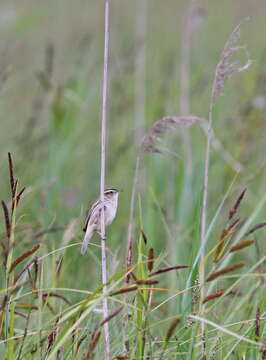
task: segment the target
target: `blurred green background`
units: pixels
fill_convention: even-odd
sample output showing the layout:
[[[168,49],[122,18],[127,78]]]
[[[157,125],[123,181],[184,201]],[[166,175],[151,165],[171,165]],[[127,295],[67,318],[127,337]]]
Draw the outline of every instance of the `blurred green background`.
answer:
[[[71,241],[78,242],[82,240],[82,223],[87,207],[99,194],[100,117],[103,50],[103,1],[39,0],[0,1],[0,69],[1,79],[0,106],[1,129],[0,140],[1,198],[8,200],[7,151],[11,151],[21,184],[27,186],[28,191],[20,207],[20,224],[35,229],[23,235],[25,243],[39,241],[43,242],[44,252],[62,246],[62,232],[49,233],[37,241],[33,233],[54,226],[67,226],[72,219],[77,219],[75,235]],[[148,0],[144,25],[145,68],[138,81],[137,60],[140,46],[136,25],[143,5],[140,1],[111,0],[111,29],[107,170],[106,185],[123,189],[117,219],[108,231],[109,246],[112,252],[119,250],[124,254],[131,192],[140,131],[144,134],[145,130],[164,115],[180,115],[180,55],[185,13],[188,6],[188,1],[160,0]],[[190,113],[207,118],[214,71],[225,42],[236,25],[248,15],[251,19],[242,26],[240,43],[248,46],[254,64],[246,71],[234,75],[215,104],[213,125],[217,137],[229,153],[243,165],[243,170],[237,177],[224,210],[224,215],[244,186],[249,189],[242,210],[244,215],[249,215],[265,193],[266,85],[265,1],[200,1],[201,10],[191,44],[191,59],[189,69],[189,85]],[[205,136],[199,125],[190,127],[193,166],[188,188],[192,204],[188,213],[184,209],[187,200],[184,196],[186,163],[184,157],[180,129],[176,129],[166,136],[162,143],[176,155],[158,154],[145,154],[140,194],[142,226],[150,243],[158,253],[165,250],[171,262],[191,264],[198,248],[199,230],[198,226],[204,162]],[[236,174],[217,152],[213,151],[211,159],[208,216],[209,222]],[[83,277],[85,267],[98,275],[99,269],[93,266],[100,252],[95,247],[82,259],[79,254],[79,246],[68,249],[64,267],[65,285],[73,286],[73,280],[80,279],[78,286],[89,286]],[[226,219],[221,216],[210,243],[214,243]],[[138,113],[144,106],[144,116],[139,123]],[[145,97],[142,104],[138,95],[140,88]],[[266,219],[266,210],[260,213],[261,219]],[[137,204],[135,215],[138,224],[139,212]],[[140,229],[136,226],[135,238]]]

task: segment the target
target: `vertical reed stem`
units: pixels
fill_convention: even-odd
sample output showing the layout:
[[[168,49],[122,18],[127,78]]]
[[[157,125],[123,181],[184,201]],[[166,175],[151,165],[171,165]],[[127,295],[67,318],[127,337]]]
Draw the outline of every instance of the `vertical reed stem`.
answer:
[[[212,91],[210,103],[208,123],[207,136],[207,140],[205,156],[204,178],[203,185],[203,192],[201,214],[200,231],[201,253],[199,279],[201,287],[200,310],[202,314],[205,309],[205,305],[203,304],[203,300],[205,296],[205,284],[204,286],[205,278],[205,256],[206,234],[206,227],[207,209],[208,191],[209,173],[210,151],[211,147],[212,125],[212,114],[214,99],[214,89],[216,78],[216,72],[215,75]],[[205,323],[201,321],[201,339],[202,343],[201,348],[201,353],[203,359],[206,355],[205,330]]]
[[[107,102],[108,90],[109,52],[109,0],[105,0],[104,15],[104,56],[103,77],[102,100],[101,128],[101,163],[100,186],[100,198],[102,205],[104,201],[105,177],[106,149],[106,137],[107,115]],[[107,281],[107,263],[106,248],[105,239],[106,241],[105,232],[105,225],[104,212],[102,207],[101,216],[101,231],[100,235],[101,239],[102,261],[102,281],[105,285]],[[110,347],[109,328],[109,324],[107,321],[104,325],[104,338],[105,342],[104,351],[104,360],[110,360]],[[108,301],[106,296],[107,288],[108,286],[104,285],[103,290],[103,315],[105,319],[108,315]]]

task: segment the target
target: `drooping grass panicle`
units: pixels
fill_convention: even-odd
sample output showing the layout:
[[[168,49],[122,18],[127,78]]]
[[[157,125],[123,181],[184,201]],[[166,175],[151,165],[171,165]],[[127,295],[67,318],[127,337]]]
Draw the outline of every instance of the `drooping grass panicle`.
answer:
[[[222,51],[219,62],[216,68],[215,77],[213,87],[212,97],[211,101],[214,103],[217,98],[221,95],[225,85],[226,81],[231,78],[234,73],[241,72],[249,68],[252,63],[247,47],[242,45],[237,45],[237,41],[239,40],[241,26],[250,18],[246,18],[239,24],[238,24],[229,37]],[[232,59],[233,55],[234,55],[240,51],[244,51],[245,55],[247,59],[246,64],[242,65],[237,61],[233,62]]]
[[[208,276],[206,281],[208,282],[213,280],[220,276],[228,273],[238,269],[244,266],[246,264],[243,261],[241,262],[225,267],[219,270],[212,273]]]
[[[192,116],[179,116],[181,117],[173,116],[167,116],[161,119],[156,121],[149,129],[142,140],[141,147],[143,152],[161,153],[160,149],[157,147],[156,142],[159,138],[161,136],[168,131],[173,128],[173,126],[179,125],[184,126],[189,126],[202,118],[196,116],[190,115]]]

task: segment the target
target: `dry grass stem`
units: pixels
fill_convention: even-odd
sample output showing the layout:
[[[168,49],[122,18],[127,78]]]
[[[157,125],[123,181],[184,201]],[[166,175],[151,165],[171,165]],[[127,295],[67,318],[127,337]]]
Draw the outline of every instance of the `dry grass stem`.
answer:
[[[239,39],[241,26],[250,18],[245,18],[240,24],[239,23],[229,37],[225,45],[221,54],[219,62],[216,68],[212,96],[212,102],[214,102],[221,94],[227,80],[231,78],[234,73],[241,72],[249,68],[252,63],[246,46],[240,45],[235,45]],[[244,51],[247,58],[247,62],[242,66],[238,61],[232,63],[232,56],[240,51]]]

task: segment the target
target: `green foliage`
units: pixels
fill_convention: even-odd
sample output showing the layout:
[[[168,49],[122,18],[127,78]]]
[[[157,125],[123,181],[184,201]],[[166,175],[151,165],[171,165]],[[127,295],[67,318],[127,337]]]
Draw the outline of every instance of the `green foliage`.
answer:
[[[262,226],[251,232],[252,228],[266,220],[265,193],[265,110],[266,106],[265,37],[265,1],[259,0],[253,5],[243,0],[240,7],[253,18],[243,29],[241,41],[249,46],[254,65],[242,74],[235,74],[223,90],[223,96],[217,99],[213,111],[213,127],[216,136],[225,150],[244,167],[239,175],[219,150],[211,149],[207,219],[207,241],[205,261],[206,277],[215,274],[214,279],[206,283],[205,313],[201,312],[198,278],[199,234],[205,145],[206,137],[199,124],[190,126],[192,166],[191,175],[187,177],[187,160],[183,148],[180,127],[164,135],[159,145],[168,152],[144,154],[141,164],[134,217],[133,258],[130,269],[125,269],[126,237],[135,164],[140,139],[136,139],[136,89],[135,62],[139,45],[135,37],[135,1],[117,0],[111,4],[111,38],[107,170],[107,185],[123,189],[116,219],[107,232],[108,262],[108,298],[113,318],[109,319],[112,359],[199,359],[201,339],[199,329],[201,322],[206,321],[206,352],[208,360],[243,359],[266,359],[265,286],[265,230]],[[96,234],[85,256],[80,255],[83,221],[89,203],[94,201],[99,192],[100,106],[103,42],[102,3],[93,1],[46,1],[37,6],[34,0],[11,4],[5,0],[1,2],[0,17],[1,40],[0,49],[0,103],[1,197],[8,208],[10,233],[5,215],[1,224],[0,327],[0,358],[9,360],[40,359],[103,359],[104,340],[101,307],[103,297],[102,291],[99,241]],[[145,129],[166,115],[179,115],[181,39],[185,3],[148,1],[147,15],[145,89]],[[207,2],[192,41],[189,88],[191,113],[206,119],[209,106],[210,91],[216,65],[225,42],[243,12],[231,2]],[[7,154],[10,150],[13,157],[14,176],[19,178],[19,184],[27,186],[18,203],[8,180]],[[240,219],[233,227],[227,216],[244,187],[248,190],[233,220]],[[154,249],[154,268],[150,271],[147,263],[150,248]],[[229,267],[240,263],[245,265],[226,273]],[[178,265],[187,265],[188,269],[169,269]],[[126,272],[133,273],[125,283]],[[216,274],[220,269],[226,269],[224,274]],[[240,248],[236,251],[230,251],[235,246]]]

